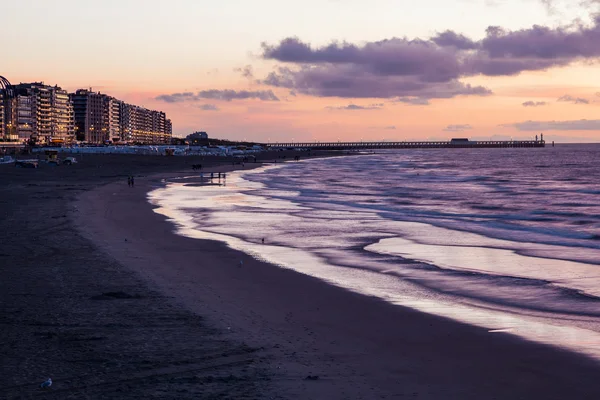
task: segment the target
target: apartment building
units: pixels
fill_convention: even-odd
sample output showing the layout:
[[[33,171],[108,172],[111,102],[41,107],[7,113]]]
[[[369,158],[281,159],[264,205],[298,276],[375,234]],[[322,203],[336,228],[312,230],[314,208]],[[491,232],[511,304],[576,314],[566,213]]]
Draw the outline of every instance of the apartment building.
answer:
[[[13,86],[15,98],[3,102],[4,114],[4,128],[12,137],[21,141],[33,139],[40,143],[61,143],[71,141],[73,137],[73,108],[66,91],[57,86],[50,86],[37,82],[32,83],[23,83]]]
[[[68,92],[59,88],[55,88],[51,92],[51,136],[53,141],[69,142],[74,139],[74,116],[73,105],[69,98]]]
[[[75,126],[75,130],[78,140],[82,140],[92,143],[103,143],[109,140],[109,120],[108,105],[110,101],[109,96],[84,89],[80,89],[70,96],[73,104]]]
[[[166,119],[165,131],[165,135],[169,142],[172,137],[172,123],[170,119]]]
[[[148,144],[155,144],[170,143],[172,133],[170,120],[166,120],[166,113],[159,111],[151,110],[138,106],[125,103],[121,104],[121,137],[123,141],[131,143]]]
[[[124,102],[107,95],[84,89],[80,89],[71,95],[74,110],[75,130],[77,134],[78,140],[83,140],[89,143],[104,143],[109,141],[114,142],[149,144],[169,143],[172,133],[171,123],[167,124],[166,114],[163,112],[151,110]]]
[[[16,134],[19,141],[23,141],[33,139],[37,139],[34,129],[36,112],[34,108],[34,96],[31,88],[23,87],[16,90],[16,98],[14,104],[14,110]]]
[[[107,113],[106,111],[107,123],[108,135],[109,139],[113,142],[118,142],[122,140],[121,133],[121,106],[123,102],[111,97],[105,100],[106,104]]]

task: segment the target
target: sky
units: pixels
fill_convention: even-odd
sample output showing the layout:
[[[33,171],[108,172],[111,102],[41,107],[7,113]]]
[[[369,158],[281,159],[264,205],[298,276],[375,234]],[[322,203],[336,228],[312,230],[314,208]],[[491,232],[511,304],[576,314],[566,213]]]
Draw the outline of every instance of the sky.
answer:
[[[305,0],[301,2],[266,0],[99,0],[18,0],[2,4],[3,54],[0,58],[0,74],[13,83],[39,81],[72,90],[90,87],[128,102],[163,111],[172,119],[175,136],[184,136],[195,131],[207,131],[211,137],[257,141],[440,140],[463,136],[475,139],[529,139],[542,132],[547,140],[562,142],[600,142],[600,16],[600,0]]]

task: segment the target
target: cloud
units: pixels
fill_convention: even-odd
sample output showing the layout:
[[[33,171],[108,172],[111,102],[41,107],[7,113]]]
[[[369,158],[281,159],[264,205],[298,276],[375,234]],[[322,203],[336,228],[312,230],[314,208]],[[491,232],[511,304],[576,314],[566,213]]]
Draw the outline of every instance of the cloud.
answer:
[[[589,100],[582,98],[575,98],[569,95],[563,95],[556,101],[563,102],[570,102],[576,104],[589,104],[590,102]]]
[[[589,131],[600,130],[600,120],[589,120],[584,119],[580,120],[554,121],[530,121],[532,120],[517,123],[505,124],[499,126],[506,127],[515,128],[520,131],[551,131],[549,130],[566,131],[574,130]]]
[[[250,65],[246,65],[245,67],[241,68],[235,68],[234,71],[240,73],[241,73],[242,76],[248,79],[252,79],[254,78],[253,67]]]
[[[169,95],[165,94],[166,95],[160,95],[156,97],[156,100],[165,101],[163,102],[173,103],[196,100],[196,96],[191,92],[187,92],[183,93],[174,93]]]
[[[272,90],[266,90],[250,91],[244,90],[240,91],[230,90],[205,90],[200,92],[196,95],[200,98],[220,100],[227,101],[243,99],[258,99],[264,101],[279,101],[279,98],[274,94]]]
[[[212,104],[201,104],[203,105],[198,105],[197,108],[198,108],[205,111],[218,111],[220,110],[216,105]]]
[[[368,106],[363,106],[352,104],[345,106],[338,106],[334,107],[332,106],[326,107],[326,109],[335,110],[349,110],[353,111],[358,110],[375,110],[382,109],[384,105],[385,104],[372,104]]]
[[[415,97],[402,97],[395,100],[396,102],[400,102],[413,105],[429,105],[430,103],[428,99],[427,98]]]
[[[396,130],[396,126],[394,125],[390,125],[388,126],[370,126],[369,129],[378,130]]]
[[[547,102],[540,101],[534,102],[536,101],[527,101],[521,104],[525,107],[533,107],[544,106],[548,104]]]
[[[461,34],[448,30],[444,32],[439,33],[435,36],[431,38],[431,41],[440,46],[445,47],[455,47],[462,50],[476,49],[479,45],[474,41]]]
[[[196,93],[196,94],[189,92],[160,95],[156,97],[156,100],[164,101],[169,103],[186,102],[197,101],[201,99],[208,99],[226,101],[252,99],[258,99],[262,101],[279,101],[279,98],[274,94],[272,90],[266,90],[250,91],[244,90],[240,91],[230,90],[204,90]]]
[[[322,97],[365,98],[417,97],[426,99],[439,98],[450,98],[460,95],[487,95],[492,94],[490,90],[480,86],[473,86],[454,80],[443,82],[425,82],[412,75],[406,76],[387,76],[364,71],[361,66],[351,65],[329,65],[301,66],[297,71],[287,67],[279,67],[276,72],[270,73],[261,83],[276,87],[283,87],[304,94]]]
[[[510,31],[498,26],[489,26],[482,40],[475,40],[453,31],[447,30],[427,39],[394,38],[357,44],[345,42],[333,42],[325,46],[315,47],[294,37],[286,38],[275,44],[262,43],[262,58],[281,62],[277,69],[259,82],[276,87],[283,87],[305,94],[324,97],[365,98],[416,98],[429,99],[488,95],[492,92],[485,87],[467,85],[462,79],[475,76],[512,76],[527,71],[540,71],[555,67],[565,66],[581,60],[594,60],[600,57],[600,15],[590,24],[574,23],[569,26],[549,27],[535,25],[530,28]]]
[[[474,128],[471,125],[467,124],[458,124],[456,125],[448,125],[445,129],[444,127],[444,131],[451,132],[462,132],[466,130],[470,130]]]

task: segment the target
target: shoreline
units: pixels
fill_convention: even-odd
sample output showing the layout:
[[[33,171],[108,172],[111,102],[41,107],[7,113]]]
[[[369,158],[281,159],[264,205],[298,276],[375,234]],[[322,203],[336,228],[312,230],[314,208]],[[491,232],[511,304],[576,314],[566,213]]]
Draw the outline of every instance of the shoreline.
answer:
[[[78,202],[79,213],[88,216],[85,229],[88,237],[103,238],[100,246],[109,254],[180,304],[199,315],[209,315],[208,320],[235,339],[263,349],[270,362],[273,379],[271,390],[282,398],[344,398],[409,396],[416,393],[427,398],[514,398],[520,396],[527,398],[596,398],[600,392],[600,385],[595,384],[594,377],[600,368],[597,363],[583,356],[500,333],[490,334],[486,330],[418,312],[331,286],[317,279],[258,261],[247,255],[228,248],[222,243],[181,237],[173,233],[174,225],[153,211],[145,197],[157,178],[138,180],[134,192],[113,183],[83,194]],[[304,381],[305,376],[320,376],[319,382]],[[243,259],[243,268],[237,265]]]

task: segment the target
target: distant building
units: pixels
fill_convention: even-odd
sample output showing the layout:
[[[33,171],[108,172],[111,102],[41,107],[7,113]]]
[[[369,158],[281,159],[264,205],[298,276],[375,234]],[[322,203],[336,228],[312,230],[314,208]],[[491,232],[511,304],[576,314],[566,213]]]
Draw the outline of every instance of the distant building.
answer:
[[[16,112],[17,100],[8,96],[0,89],[0,139],[6,141],[18,141],[19,139],[17,125],[17,114]]]
[[[208,134],[205,132],[194,132],[186,137],[186,139],[190,145],[194,145],[205,144],[208,140]]]
[[[172,123],[170,119],[166,119],[165,124],[165,134],[168,138],[172,138]]]
[[[144,144],[169,144],[172,136],[172,124],[164,112],[152,110],[126,103],[111,96],[83,88],[71,94],[57,86],[49,86],[39,82],[10,85],[4,78],[0,77],[2,86],[11,89],[0,89],[0,139],[25,141],[31,139],[44,144],[54,144],[70,142],[75,140],[98,144],[109,142],[126,142]]]
[[[97,93],[90,90],[80,89],[72,95],[75,113],[75,123],[78,140],[85,140],[86,142],[99,144],[107,141],[116,142],[124,142],[144,144],[158,144],[170,142],[172,127],[164,112],[151,110],[138,106],[126,103],[105,94]]]
[[[172,131],[171,121],[166,118],[166,113],[159,111],[151,110],[138,106],[122,103],[121,108],[121,134],[122,140],[132,143],[149,144],[169,144],[171,139]]]
[[[15,93],[15,98],[4,102],[4,117],[6,128],[12,136],[16,136],[20,140],[34,139],[42,143],[58,143],[71,141],[73,137],[73,105],[66,91],[57,86],[45,85],[36,81],[35,83],[23,83],[13,86]]]
[[[110,97],[106,95],[88,90],[80,89],[70,96],[74,105],[74,116],[77,135],[78,140],[83,140],[90,143],[103,143],[109,139],[109,109]]]
[[[0,140],[9,141],[14,141],[18,140],[18,136],[16,132],[16,124],[15,113],[11,111],[15,108],[16,102],[14,99],[9,99],[0,89]]]

